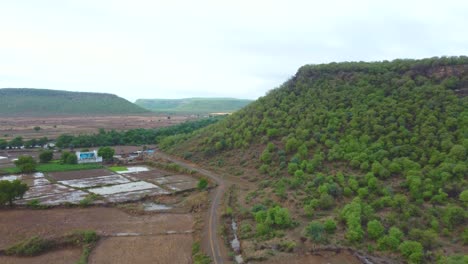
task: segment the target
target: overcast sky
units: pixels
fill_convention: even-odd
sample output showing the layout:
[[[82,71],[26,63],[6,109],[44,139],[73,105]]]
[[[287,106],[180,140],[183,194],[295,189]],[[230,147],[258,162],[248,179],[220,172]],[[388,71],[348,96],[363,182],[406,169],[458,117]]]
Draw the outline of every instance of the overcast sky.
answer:
[[[138,98],[233,97],[255,99],[281,84],[295,73],[300,66],[338,61],[370,61],[400,58],[420,58],[447,55],[468,55],[468,0],[422,1],[401,0],[383,1],[331,1],[304,1],[216,0],[212,1],[102,0],[51,1],[47,0],[0,0],[0,87],[23,87],[113,93],[133,101]]]

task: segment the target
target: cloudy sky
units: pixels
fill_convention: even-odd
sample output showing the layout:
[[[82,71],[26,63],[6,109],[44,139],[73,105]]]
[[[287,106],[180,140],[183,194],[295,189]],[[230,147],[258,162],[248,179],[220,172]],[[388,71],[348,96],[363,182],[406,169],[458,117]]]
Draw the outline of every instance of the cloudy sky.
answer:
[[[468,1],[394,0],[390,1],[332,0],[323,1],[223,0],[204,1],[150,0],[55,0],[24,0],[12,1],[0,0],[0,87],[22,87],[114,93],[133,101],[138,98],[233,97],[255,99],[269,90],[278,86],[294,74],[299,67],[305,64],[316,64],[334,61],[370,61],[400,58],[419,58],[448,55],[468,55]]]

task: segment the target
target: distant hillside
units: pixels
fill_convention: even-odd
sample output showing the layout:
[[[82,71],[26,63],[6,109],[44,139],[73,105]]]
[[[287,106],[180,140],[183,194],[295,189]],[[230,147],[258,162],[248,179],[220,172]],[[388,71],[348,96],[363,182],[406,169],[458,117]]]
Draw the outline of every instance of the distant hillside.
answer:
[[[59,91],[55,90],[41,89],[17,88],[0,89],[0,116],[38,116],[61,115],[104,115],[127,114],[135,114],[146,113],[148,111],[124,99],[112,94]]]
[[[219,113],[230,113],[240,109],[252,102],[253,101],[245,99],[223,98],[187,98],[185,99],[139,99],[134,103],[144,108],[155,112],[164,113],[173,113],[196,114]]]
[[[268,257],[270,248],[276,247],[280,250],[289,238],[292,249],[299,244],[301,250],[317,248],[319,244],[354,248],[374,254],[401,258],[394,261],[375,263],[419,263],[467,263],[468,235],[468,57],[445,57],[419,60],[399,60],[379,62],[354,62],[307,65],[300,68],[295,76],[253,103],[223,120],[200,130],[189,137],[172,138],[173,146],[169,150],[195,162],[207,164],[219,174],[237,175],[251,182],[254,187],[245,191],[239,188],[239,205],[231,205],[232,219],[239,219],[244,259]],[[294,225],[288,217],[288,211],[295,218]]]

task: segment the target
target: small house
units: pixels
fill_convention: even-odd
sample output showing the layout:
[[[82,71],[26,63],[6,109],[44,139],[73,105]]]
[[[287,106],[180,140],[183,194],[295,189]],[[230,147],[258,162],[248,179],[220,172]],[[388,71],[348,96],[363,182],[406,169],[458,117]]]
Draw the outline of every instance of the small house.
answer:
[[[102,162],[102,157],[98,156],[97,152],[95,149],[94,151],[84,152],[76,152],[76,153],[78,164],[87,163],[97,163]]]

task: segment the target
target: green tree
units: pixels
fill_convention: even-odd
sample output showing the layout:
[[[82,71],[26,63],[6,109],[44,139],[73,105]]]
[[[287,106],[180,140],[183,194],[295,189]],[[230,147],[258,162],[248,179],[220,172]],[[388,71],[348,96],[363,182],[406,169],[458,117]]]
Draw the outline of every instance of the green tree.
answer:
[[[461,192],[459,196],[459,200],[466,205],[468,205],[468,190],[465,190]]]
[[[98,151],[98,156],[101,156],[105,161],[109,161],[108,162],[113,160],[113,157],[115,153],[115,150],[113,148],[109,147],[100,147]]]
[[[78,160],[76,155],[72,153],[71,154],[67,156],[65,163],[68,164],[77,164],[77,162]]]
[[[50,162],[53,158],[53,151],[49,150],[44,150],[46,151],[41,151],[39,155],[40,164],[41,163],[46,163]]]
[[[61,155],[60,162],[63,164],[67,164],[67,159],[68,161],[69,156],[76,155],[72,153],[67,151],[63,151]]]
[[[385,230],[382,224],[377,220],[371,220],[373,221],[369,221],[367,225],[367,230],[368,236],[372,239],[376,239],[382,236]]]
[[[410,263],[421,263],[424,255],[423,254],[423,247],[419,242],[413,241],[407,240],[409,241],[404,241],[399,247],[400,252],[409,262]]]
[[[14,162],[16,167],[23,173],[30,173],[35,171],[37,163],[36,162],[32,156],[21,156]]]
[[[324,222],[324,227],[325,231],[329,234],[331,234],[335,233],[337,226],[336,227],[336,222],[334,220],[328,219]]]
[[[28,188],[27,184],[23,183],[19,180],[9,181],[5,180],[1,180],[3,181],[0,181],[0,204],[5,205],[3,204],[9,203],[10,207],[11,206],[13,205],[13,201],[18,198],[22,198],[25,193],[29,188]]]
[[[309,224],[306,228],[306,235],[312,239],[315,243],[320,243],[324,241],[325,239],[325,235],[324,231],[325,231],[324,225],[320,222],[316,221],[314,221],[310,223]]]
[[[3,139],[0,139],[0,149],[2,150],[6,149],[6,148],[8,145],[7,141]]]
[[[14,148],[18,148],[22,146],[23,146],[24,142],[23,144],[23,138],[21,137],[15,137],[14,139],[9,142],[9,146],[13,147]]]

